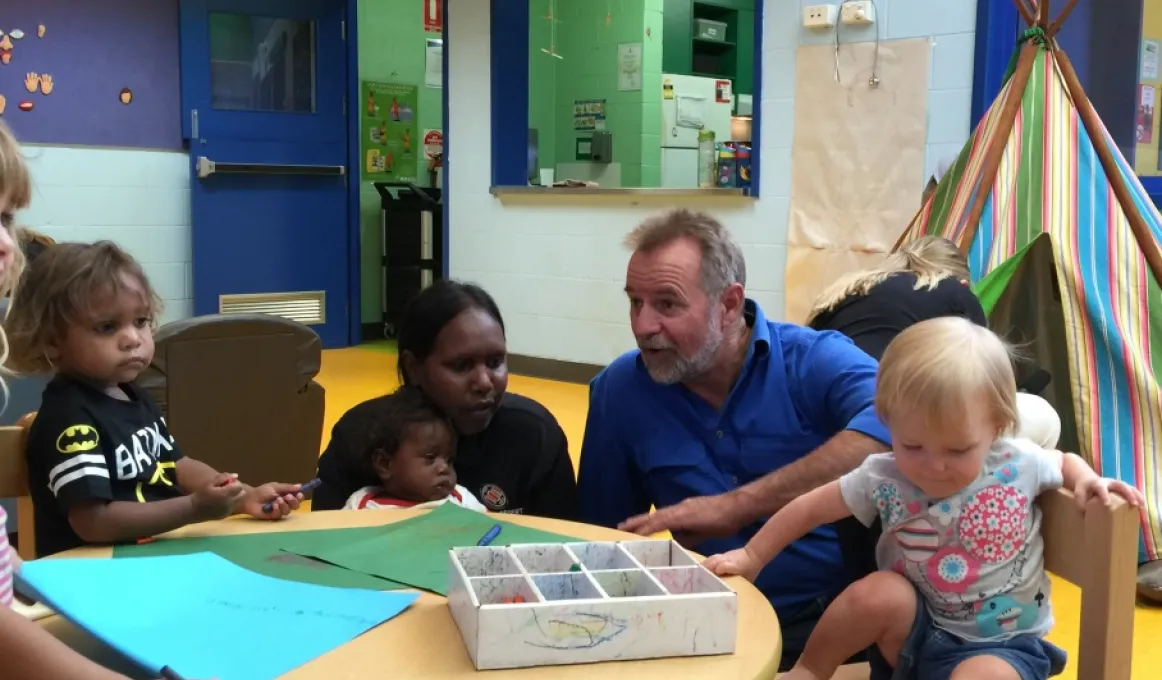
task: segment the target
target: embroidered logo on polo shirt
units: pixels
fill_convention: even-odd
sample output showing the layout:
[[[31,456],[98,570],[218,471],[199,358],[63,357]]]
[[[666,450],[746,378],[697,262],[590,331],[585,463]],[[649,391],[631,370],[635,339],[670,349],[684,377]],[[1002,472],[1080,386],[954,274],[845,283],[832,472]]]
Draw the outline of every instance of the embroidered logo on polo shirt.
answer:
[[[489,509],[495,511],[503,510],[507,506],[508,502],[506,494],[499,486],[490,483],[482,486],[480,492],[480,498],[483,504]]]

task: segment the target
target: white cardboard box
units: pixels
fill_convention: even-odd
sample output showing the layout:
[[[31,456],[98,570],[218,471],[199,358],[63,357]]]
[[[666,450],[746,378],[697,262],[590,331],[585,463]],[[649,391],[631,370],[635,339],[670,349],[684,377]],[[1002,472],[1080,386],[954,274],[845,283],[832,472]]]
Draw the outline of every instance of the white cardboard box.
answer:
[[[737,594],[672,540],[620,541],[454,548],[448,554],[451,562],[448,604],[476,669],[480,670],[683,656],[727,654],[735,651],[737,620]]]

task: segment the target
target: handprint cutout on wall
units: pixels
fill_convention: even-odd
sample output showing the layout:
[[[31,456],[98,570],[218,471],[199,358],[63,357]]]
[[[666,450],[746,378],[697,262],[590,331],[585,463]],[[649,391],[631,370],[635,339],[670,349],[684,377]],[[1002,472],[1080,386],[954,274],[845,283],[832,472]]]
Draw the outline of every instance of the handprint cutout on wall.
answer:
[[[26,90],[30,93],[36,93],[40,87],[41,79],[40,75],[34,72],[31,72],[26,75],[24,82]]]
[[[40,80],[40,87],[42,94],[47,96],[53,92],[54,86],[53,76],[47,74],[42,74]]]

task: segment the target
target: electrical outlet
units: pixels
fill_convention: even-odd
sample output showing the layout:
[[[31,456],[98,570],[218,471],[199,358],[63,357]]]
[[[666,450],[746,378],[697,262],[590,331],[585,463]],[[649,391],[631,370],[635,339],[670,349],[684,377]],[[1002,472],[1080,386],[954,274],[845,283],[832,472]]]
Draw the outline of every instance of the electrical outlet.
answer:
[[[813,29],[834,27],[837,25],[838,13],[838,6],[830,4],[808,6],[803,8],[803,27]]]
[[[840,19],[843,24],[848,25],[869,25],[874,23],[876,19],[875,12],[875,6],[871,0],[850,0],[841,5]]]

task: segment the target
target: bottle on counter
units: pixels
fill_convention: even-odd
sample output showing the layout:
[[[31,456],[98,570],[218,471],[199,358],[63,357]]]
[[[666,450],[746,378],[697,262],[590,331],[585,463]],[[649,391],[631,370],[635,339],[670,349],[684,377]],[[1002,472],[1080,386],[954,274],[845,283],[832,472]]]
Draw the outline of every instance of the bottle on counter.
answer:
[[[742,144],[738,144],[736,149],[734,161],[735,167],[735,186],[749,189],[751,185],[751,161],[752,151],[750,145]]]
[[[718,145],[718,162],[717,185],[721,188],[734,188],[736,181],[735,172],[736,156],[735,148],[732,143],[728,143]]]
[[[698,135],[698,188],[715,188],[717,184],[717,155],[715,141],[715,133],[711,130],[701,130]]]

